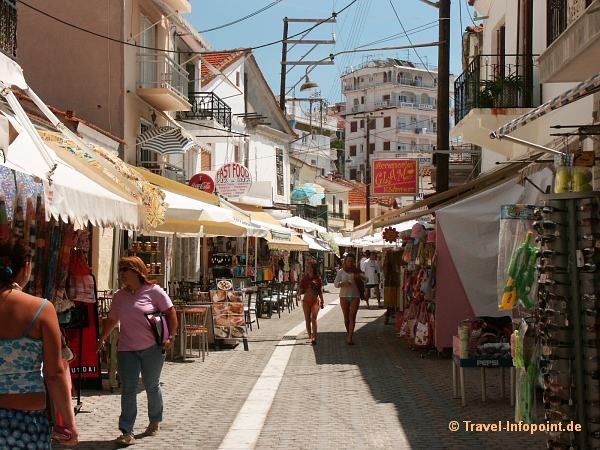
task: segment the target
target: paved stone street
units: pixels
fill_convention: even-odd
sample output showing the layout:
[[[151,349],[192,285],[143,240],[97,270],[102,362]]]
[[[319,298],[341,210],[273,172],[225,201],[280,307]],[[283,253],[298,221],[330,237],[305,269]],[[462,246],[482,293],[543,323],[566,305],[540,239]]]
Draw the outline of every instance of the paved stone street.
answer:
[[[158,436],[137,439],[136,449],[230,449],[234,448],[281,449],[431,449],[468,449],[545,448],[545,435],[520,432],[450,432],[447,425],[451,420],[490,423],[513,420],[514,414],[508,398],[500,400],[500,370],[488,370],[488,401],[482,403],[478,370],[466,370],[468,398],[466,407],[462,407],[459,399],[452,399],[451,360],[434,352],[423,353],[413,350],[395,335],[393,325],[384,325],[382,309],[360,307],[354,346],[346,346],[342,316],[334,289],[329,285],[330,292],[325,295],[327,306],[321,313],[318,344],[314,347],[306,342],[301,308],[260,321],[261,328],[251,332],[248,353],[240,345],[231,350],[212,351],[203,363],[198,357],[189,362],[166,362],[162,378],[165,401],[165,420]],[[110,449],[118,447],[112,441],[118,435],[117,422],[120,409],[120,395],[106,391],[84,391],[82,398],[83,407],[77,418],[81,436],[80,449]],[[147,425],[146,396],[140,392],[136,432],[141,433]]]

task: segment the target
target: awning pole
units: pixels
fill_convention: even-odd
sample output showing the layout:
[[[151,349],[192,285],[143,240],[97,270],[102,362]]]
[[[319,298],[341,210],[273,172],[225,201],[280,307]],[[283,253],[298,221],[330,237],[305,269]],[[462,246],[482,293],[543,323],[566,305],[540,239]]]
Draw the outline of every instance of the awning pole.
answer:
[[[518,138],[507,135],[500,135],[495,132],[491,132],[489,136],[491,140],[492,139],[497,139],[501,140],[504,139],[509,141],[515,143],[535,149],[545,152],[550,153],[557,154],[563,156],[567,156],[567,153],[554,149],[553,149],[537,144]]]

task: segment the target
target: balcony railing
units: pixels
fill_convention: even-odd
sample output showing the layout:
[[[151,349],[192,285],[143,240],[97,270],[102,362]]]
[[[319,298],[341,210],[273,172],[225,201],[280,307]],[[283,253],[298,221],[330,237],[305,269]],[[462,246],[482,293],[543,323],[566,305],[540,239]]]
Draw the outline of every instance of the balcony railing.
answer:
[[[335,219],[350,219],[350,215],[346,214],[339,212],[328,212],[328,217]]]
[[[327,228],[327,218],[328,216],[327,205],[322,205],[314,206],[306,204],[291,204],[290,207],[293,214],[303,218],[319,225],[323,226]]]
[[[533,108],[533,84],[534,74],[537,70],[537,55],[511,54],[489,54],[476,56],[468,66],[467,70],[460,75],[455,82],[455,125],[474,108]]]
[[[169,163],[159,161],[158,158],[162,158],[161,156],[157,156],[154,152],[146,150],[138,150],[138,157],[137,166],[144,168],[151,172],[162,176],[169,179],[183,183],[187,182],[184,169]]]
[[[16,58],[17,44],[17,17],[16,0],[2,0],[0,3],[0,51],[1,51],[8,56],[14,59]]]
[[[138,54],[139,71],[138,88],[153,88],[168,89],[187,100],[188,92],[188,72],[167,55],[159,52],[146,52]]]
[[[189,94],[189,101],[192,106],[191,111],[179,111],[177,114],[179,120],[214,120],[230,132],[231,128],[231,107],[216,95],[212,92],[194,92]]]

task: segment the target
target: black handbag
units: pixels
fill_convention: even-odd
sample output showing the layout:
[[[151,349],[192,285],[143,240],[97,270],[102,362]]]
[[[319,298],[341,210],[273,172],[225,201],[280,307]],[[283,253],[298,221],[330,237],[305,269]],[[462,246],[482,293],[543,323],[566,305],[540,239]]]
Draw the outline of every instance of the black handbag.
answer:
[[[149,324],[157,345],[162,345],[168,340],[169,336],[169,331],[167,318],[165,314],[159,311],[157,311],[150,313],[145,313],[145,316]]]

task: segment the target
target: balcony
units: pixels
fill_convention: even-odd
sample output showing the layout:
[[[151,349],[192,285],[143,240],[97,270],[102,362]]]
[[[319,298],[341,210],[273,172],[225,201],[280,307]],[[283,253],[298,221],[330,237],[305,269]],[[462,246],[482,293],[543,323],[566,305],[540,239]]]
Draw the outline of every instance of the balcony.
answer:
[[[203,126],[194,130],[201,139],[203,132],[208,135],[213,135],[220,134],[220,129],[230,131],[232,118],[231,107],[216,95],[212,92],[193,92],[189,94],[189,101],[191,105],[191,109],[187,111],[181,111],[177,113],[177,119],[188,122],[193,122]],[[227,137],[227,133],[223,133],[223,137]]]
[[[481,172],[481,147],[469,144],[460,144],[462,145],[452,146],[449,156],[449,169],[448,173],[450,186],[455,186],[463,184],[476,178]],[[436,168],[434,167],[431,174],[431,180],[435,188],[436,176]]]
[[[600,4],[591,0],[581,0],[577,2],[573,0],[559,0],[552,3],[547,12],[547,19],[548,27],[547,34],[548,48],[539,56],[540,78],[541,82],[576,82],[585,80],[597,72],[596,64],[590,64],[590,61],[597,61],[600,57],[600,20],[598,20],[598,10]]]
[[[138,54],[138,64],[139,70],[137,88],[137,94],[144,100],[160,111],[187,111],[191,109],[191,105],[187,100],[188,78],[188,73],[183,67],[179,65],[167,55],[161,52],[145,52]]]
[[[11,58],[16,59],[17,41],[17,19],[16,0],[4,0],[0,2],[0,51]]]
[[[314,223],[322,226],[326,228],[329,226],[327,221],[328,217],[327,205],[322,205],[314,206],[306,204],[291,204],[290,208],[294,216],[295,215],[301,217]]]
[[[138,150],[138,157],[137,166],[148,170],[153,173],[178,182],[185,183],[187,182],[184,169],[167,162],[161,160],[163,156],[157,155],[153,152],[146,150]]]
[[[456,103],[455,124],[459,123],[472,109],[481,108],[531,108],[535,106],[533,102],[533,73],[536,68],[534,58],[530,55],[479,55],[474,58],[467,70],[460,75],[455,82],[455,99]]]

